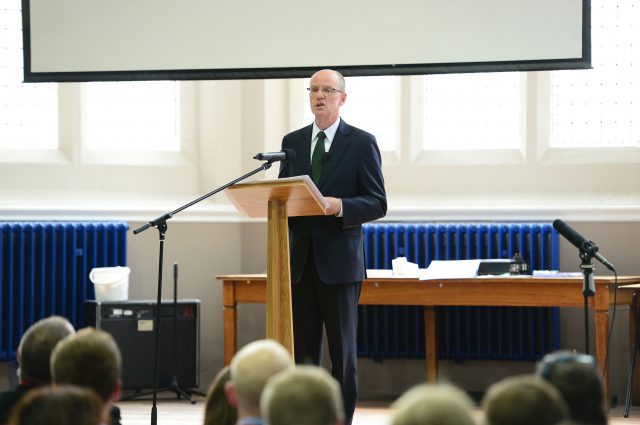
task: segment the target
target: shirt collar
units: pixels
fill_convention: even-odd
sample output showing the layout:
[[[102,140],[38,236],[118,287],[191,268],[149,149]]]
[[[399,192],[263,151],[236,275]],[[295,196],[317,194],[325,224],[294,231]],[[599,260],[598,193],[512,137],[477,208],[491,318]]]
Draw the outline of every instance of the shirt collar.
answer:
[[[341,118],[337,118],[339,119],[326,129],[321,130],[314,121],[313,125],[312,134],[312,140],[316,139],[317,135],[320,131],[324,131],[326,137],[329,142],[332,142],[339,126]]]

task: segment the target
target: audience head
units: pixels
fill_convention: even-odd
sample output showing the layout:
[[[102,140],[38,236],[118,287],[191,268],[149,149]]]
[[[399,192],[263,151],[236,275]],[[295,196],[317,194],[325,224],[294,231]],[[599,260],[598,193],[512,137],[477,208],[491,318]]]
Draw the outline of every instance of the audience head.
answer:
[[[98,396],[91,389],[72,386],[44,386],[28,392],[18,403],[13,410],[11,417],[8,423],[10,425],[101,425],[102,421],[102,403]]]
[[[296,368],[284,371],[272,378],[265,388],[261,402],[261,408],[265,422],[269,425],[339,425],[344,423],[344,412],[341,391],[337,381],[322,368],[315,366],[296,366]]]
[[[405,393],[393,404],[392,425],[477,425],[472,413],[475,404],[464,392],[457,388],[449,385],[440,385],[424,384],[414,387]]]
[[[225,394],[225,385],[230,379],[230,367],[226,366],[219,371],[209,389],[207,394],[205,410],[204,425],[234,425],[237,420],[237,409],[230,404]]]
[[[483,405],[486,425],[555,425],[569,417],[568,408],[559,392],[549,383],[535,376],[517,376],[505,379],[491,386],[484,398]]]
[[[260,416],[260,397],[268,379],[282,370],[292,367],[293,363],[290,353],[280,344],[274,340],[265,340],[251,342],[236,353],[231,363],[231,375],[230,380],[225,387],[225,391],[230,403],[237,407],[239,417]]]
[[[546,355],[537,367],[537,375],[549,382],[558,389],[568,406],[571,419],[584,424],[597,425],[607,425],[607,419],[604,389],[594,357],[589,355],[564,351]]]
[[[28,328],[22,337],[17,352],[17,357],[20,367],[20,379],[31,384],[40,385],[51,383],[50,360],[51,354],[54,348],[59,341],[75,332],[74,328],[68,320],[62,317],[56,316],[52,316],[38,321]]]
[[[111,402],[119,398],[121,386],[121,377],[122,363],[121,354],[116,342],[109,333],[91,328],[86,328],[81,330],[75,335],[70,336],[61,341],[53,351],[51,361],[51,368],[54,385],[67,384],[90,388],[96,392],[106,406],[110,406]]]

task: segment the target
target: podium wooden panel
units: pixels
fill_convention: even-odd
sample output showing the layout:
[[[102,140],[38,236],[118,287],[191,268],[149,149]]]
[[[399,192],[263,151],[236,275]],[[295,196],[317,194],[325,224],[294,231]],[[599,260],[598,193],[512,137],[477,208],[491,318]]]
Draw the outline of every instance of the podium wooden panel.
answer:
[[[252,218],[268,217],[266,320],[266,337],[278,341],[294,356],[289,246],[289,241],[287,217],[298,216],[325,215],[326,201],[309,177],[305,175],[283,179],[257,181],[237,184],[228,188],[225,192],[237,209]]]

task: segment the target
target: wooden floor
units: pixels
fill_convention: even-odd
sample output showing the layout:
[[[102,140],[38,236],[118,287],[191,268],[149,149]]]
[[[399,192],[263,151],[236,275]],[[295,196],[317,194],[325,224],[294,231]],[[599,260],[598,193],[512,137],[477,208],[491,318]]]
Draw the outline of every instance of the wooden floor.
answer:
[[[157,404],[157,425],[202,425],[203,420],[204,398],[197,396],[193,397],[197,402],[193,405],[186,401],[173,399],[170,395],[166,398],[159,394]],[[355,413],[353,425],[389,425],[391,411],[388,402],[372,401],[364,401],[359,403]],[[116,404],[121,408],[123,425],[147,425],[151,423],[152,400],[137,401],[121,401]],[[609,425],[640,425],[640,406],[632,406],[628,419],[623,417],[623,406],[611,409]],[[478,416],[482,415],[478,411]]]

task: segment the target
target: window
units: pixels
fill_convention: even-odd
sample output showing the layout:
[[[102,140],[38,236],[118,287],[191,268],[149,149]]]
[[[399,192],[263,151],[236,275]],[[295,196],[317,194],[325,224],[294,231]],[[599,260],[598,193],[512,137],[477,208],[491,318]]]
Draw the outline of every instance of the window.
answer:
[[[524,74],[516,73],[484,73],[480,74],[453,74],[428,76],[424,77],[423,150],[473,150],[518,148],[521,144],[521,117],[523,113],[521,105],[521,81]]]
[[[636,2],[604,0],[592,0],[592,70],[551,72],[551,124],[551,135],[550,146],[560,148],[621,147],[640,147],[640,44],[640,4]]]
[[[180,92],[178,82],[145,82],[89,83],[83,85],[84,102],[81,110],[85,121],[73,120],[82,123],[81,133],[84,137],[77,141],[92,150],[123,150],[180,151]],[[23,150],[56,150],[60,148],[59,112],[58,85],[37,83],[22,84],[23,64],[22,37],[22,21],[20,0],[7,0],[3,5],[0,16],[0,48],[3,52],[0,56],[0,149]]]
[[[85,87],[85,101],[86,127],[85,134],[87,148],[98,150],[136,150],[159,151],[176,151],[180,150],[179,117],[180,99],[178,82],[169,81],[147,82],[87,83]]]
[[[3,0],[0,4],[0,163],[0,178],[5,184],[0,192],[6,205],[19,205],[20,211],[46,211],[45,215],[64,217],[70,211],[91,216],[96,210],[110,214],[128,210],[138,210],[142,204],[146,206],[160,198],[184,194],[192,195],[197,192],[199,175],[196,161],[197,125],[195,83],[159,82],[65,84],[23,83],[22,21],[20,0]]]
[[[57,84],[22,84],[23,74],[22,28],[21,6],[20,0],[4,0],[0,12],[0,80],[0,149],[21,149],[26,150],[41,149],[52,150],[58,148],[58,109]]]

